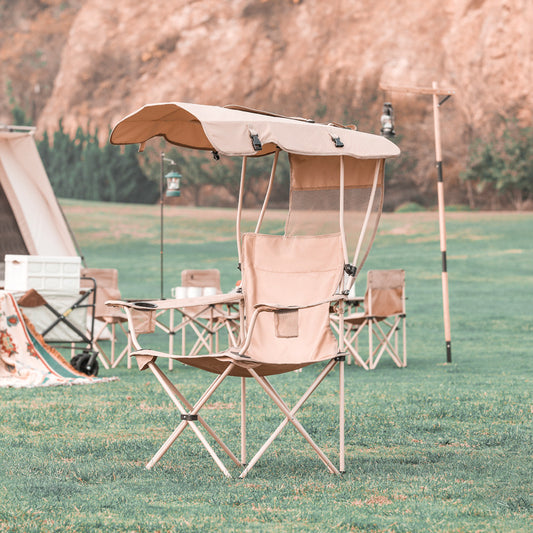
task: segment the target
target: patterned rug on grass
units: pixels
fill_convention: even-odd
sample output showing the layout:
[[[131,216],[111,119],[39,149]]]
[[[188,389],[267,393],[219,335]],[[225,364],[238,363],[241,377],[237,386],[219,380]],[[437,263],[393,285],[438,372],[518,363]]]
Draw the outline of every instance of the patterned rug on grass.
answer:
[[[73,368],[56,349],[48,345],[35,329],[29,320],[25,318],[11,293],[0,290],[0,387],[28,388],[41,386],[80,385],[117,381],[116,377],[97,378],[89,377]]]

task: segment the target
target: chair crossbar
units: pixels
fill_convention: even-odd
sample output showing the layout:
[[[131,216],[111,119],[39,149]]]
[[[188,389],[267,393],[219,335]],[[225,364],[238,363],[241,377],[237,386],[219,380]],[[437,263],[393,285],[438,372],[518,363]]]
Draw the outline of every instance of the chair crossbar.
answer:
[[[189,403],[174,385],[153,361],[148,365],[169,397],[177,408],[181,415],[198,415],[198,420],[204,428],[216,441],[228,455],[238,466],[242,466],[240,462],[207,423],[197,414],[230,373],[234,365],[228,365],[227,369],[217,377],[200,398],[193,407]],[[183,419],[154,456],[145,467],[150,470],[161,458],[176,440],[187,426],[190,426],[222,472],[228,478],[232,477],[214,450],[196,425],[193,419]]]
[[[363,367],[366,370],[370,370],[367,364],[355,348],[354,346],[354,342],[362,330],[362,326],[354,329],[350,323],[345,331],[344,338],[344,347],[359,365]],[[335,321],[331,320],[330,323],[333,329],[340,337],[341,333],[342,335],[340,325]],[[349,335],[353,332],[352,336]]]
[[[264,376],[260,376],[252,369],[248,369],[249,373],[259,384],[267,394],[276,404],[285,416],[285,418],[278,427],[267,440],[249,463],[239,477],[244,478],[280,433],[289,421],[290,421],[315,451],[331,473],[341,474],[320,448],[313,440],[298,420],[296,419],[295,414],[316,389],[338,362],[334,360],[331,360],[291,410],[275,390],[268,380]]]

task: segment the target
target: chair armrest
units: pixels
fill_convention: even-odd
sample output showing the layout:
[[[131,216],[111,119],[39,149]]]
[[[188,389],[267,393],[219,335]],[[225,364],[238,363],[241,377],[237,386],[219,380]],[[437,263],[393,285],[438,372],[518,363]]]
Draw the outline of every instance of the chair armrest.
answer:
[[[303,305],[284,305],[265,303],[260,303],[255,305],[253,309],[260,311],[260,312],[264,311],[271,312],[281,310],[293,310],[309,308],[317,306],[328,303],[331,303],[346,299],[345,295],[339,294],[340,295],[335,295],[330,298],[309,304]]]
[[[151,300],[111,300],[106,302],[106,305],[122,308],[126,313],[131,340],[136,350],[142,349],[138,340],[138,334],[148,332],[141,330],[137,326],[134,315],[137,311],[154,313],[154,312],[191,307],[205,307],[228,304],[236,304],[241,302],[243,298],[242,293],[227,293],[229,294],[209,295],[195,298],[185,299]]]
[[[193,298],[170,299],[158,300],[113,300],[106,302],[106,305],[121,307],[126,307],[141,311],[153,311],[203,306],[230,304],[242,301],[243,295],[239,293],[226,293],[224,294],[210,295]]]

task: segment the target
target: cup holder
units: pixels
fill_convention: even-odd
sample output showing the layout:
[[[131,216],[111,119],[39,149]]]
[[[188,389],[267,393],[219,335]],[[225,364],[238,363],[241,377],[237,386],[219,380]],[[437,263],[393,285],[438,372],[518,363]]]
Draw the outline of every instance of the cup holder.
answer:
[[[141,301],[139,302],[134,302],[134,304],[133,304],[135,308],[146,309],[156,309],[157,307],[157,305],[150,302],[147,302]]]

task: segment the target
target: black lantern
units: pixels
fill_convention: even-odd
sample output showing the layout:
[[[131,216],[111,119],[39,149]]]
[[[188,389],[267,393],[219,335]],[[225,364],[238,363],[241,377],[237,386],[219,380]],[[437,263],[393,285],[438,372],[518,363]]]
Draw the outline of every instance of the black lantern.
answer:
[[[381,133],[384,137],[389,138],[395,136],[394,125],[394,115],[393,111],[392,104],[388,102],[383,104],[383,109],[381,117]]]

